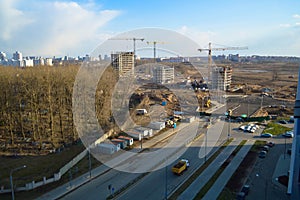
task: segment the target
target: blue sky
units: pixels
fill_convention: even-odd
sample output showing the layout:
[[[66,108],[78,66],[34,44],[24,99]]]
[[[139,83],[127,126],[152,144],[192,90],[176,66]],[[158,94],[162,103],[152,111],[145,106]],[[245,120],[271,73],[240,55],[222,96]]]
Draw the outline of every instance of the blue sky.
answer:
[[[73,56],[89,54],[100,44],[107,39],[123,32],[146,27],[156,27],[176,31],[192,39],[202,47],[206,47],[209,42],[230,46],[248,46],[249,50],[238,53],[245,55],[277,55],[300,56],[300,1],[296,0],[281,1],[277,0],[254,0],[250,1],[240,0],[229,0],[225,1],[217,0],[206,1],[194,0],[162,0],[140,1],[133,0],[129,1],[121,0],[30,0],[0,0],[0,51],[11,52],[19,50],[25,55],[59,56],[68,55]]]

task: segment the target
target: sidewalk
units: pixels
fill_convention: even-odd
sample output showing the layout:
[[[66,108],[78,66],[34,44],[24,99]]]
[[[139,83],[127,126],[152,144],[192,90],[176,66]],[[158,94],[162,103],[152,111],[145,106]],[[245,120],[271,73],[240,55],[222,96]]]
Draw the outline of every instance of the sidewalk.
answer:
[[[66,183],[47,193],[37,198],[38,200],[53,199],[57,199],[69,193],[83,185],[96,178],[110,171],[112,169],[105,165],[101,165],[91,171],[91,179],[89,172],[86,173],[74,179],[70,182]],[[143,144],[143,149],[139,148],[137,147],[132,151],[137,152],[141,152],[144,148],[149,148],[156,144],[159,141],[164,139],[168,137],[174,133],[184,128],[193,123],[197,122],[196,120],[195,122],[189,123],[182,123],[175,129],[171,129],[157,136],[155,136],[150,140],[144,141]],[[119,154],[119,156],[113,159],[119,160],[121,163],[125,159],[125,160],[129,158],[122,158],[118,158],[123,156]],[[198,123],[202,123],[200,122],[198,121]],[[127,181],[130,182],[130,180]]]
[[[290,160],[291,156],[286,154],[287,155],[282,154],[279,158],[277,162],[277,164],[272,177],[272,182],[279,187],[285,190],[287,190],[287,187],[278,182],[278,178],[279,176],[288,175],[288,171],[290,170]]]
[[[210,179],[220,167],[227,159],[242,140],[240,139],[234,139],[228,146],[223,149],[223,150],[214,160],[200,175],[178,198],[178,200],[192,199],[195,198],[198,193],[202,188]]]
[[[219,195],[222,191],[225,186],[241,163],[251,148],[255,141],[253,140],[248,140],[238,152],[236,155],[218,178],[216,182],[214,184],[202,199],[205,200],[217,199]]]

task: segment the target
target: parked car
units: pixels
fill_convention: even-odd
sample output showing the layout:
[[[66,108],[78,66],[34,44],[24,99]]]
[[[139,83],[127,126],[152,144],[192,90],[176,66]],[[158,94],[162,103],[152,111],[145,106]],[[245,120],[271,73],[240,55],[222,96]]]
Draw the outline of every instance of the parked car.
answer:
[[[284,120],[280,120],[279,123],[282,124],[288,124],[288,121]]]
[[[293,131],[289,131],[284,134],[282,136],[289,138],[293,138],[294,136]]]
[[[265,158],[267,153],[266,151],[260,151],[259,156],[259,158]]]
[[[248,195],[250,189],[250,185],[244,185],[241,190],[241,192],[242,192],[246,195]]]
[[[274,136],[270,133],[263,133],[262,132],[261,137],[266,138],[270,138]]]
[[[244,126],[240,126],[239,129],[243,131],[245,131],[246,126],[242,125]]]
[[[266,145],[262,147],[262,150],[268,152],[269,150],[269,146]]]
[[[238,194],[237,192],[236,200],[245,200],[246,195],[245,194],[244,192],[239,192]]]
[[[270,141],[266,143],[267,146],[272,147],[276,144],[275,143]]]

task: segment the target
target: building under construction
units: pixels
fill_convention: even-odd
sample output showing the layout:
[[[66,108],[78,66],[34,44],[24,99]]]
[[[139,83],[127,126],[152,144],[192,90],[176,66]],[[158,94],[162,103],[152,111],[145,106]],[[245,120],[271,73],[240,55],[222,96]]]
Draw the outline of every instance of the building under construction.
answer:
[[[133,75],[134,73],[134,53],[132,52],[117,52],[119,53],[115,53],[111,54],[111,61],[113,68],[117,70],[119,75],[120,76],[129,75]]]
[[[231,83],[232,79],[232,68],[227,66],[225,67],[216,67],[212,69],[212,87],[213,89],[217,89],[225,91],[229,90],[230,88]]]
[[[172,83],[174,82],[174,67],[166,66],[157,66],[153,71],[153,76],[154,82],[159,84]]]

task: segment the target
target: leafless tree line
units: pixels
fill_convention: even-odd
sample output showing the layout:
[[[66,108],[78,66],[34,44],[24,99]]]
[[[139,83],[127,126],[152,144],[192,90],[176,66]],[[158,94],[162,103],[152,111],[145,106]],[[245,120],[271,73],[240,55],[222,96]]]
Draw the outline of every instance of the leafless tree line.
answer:
[[[1,90],[0,101],[1,112],[0,119],[0,152],[4,152],[8,153],[15,152],[22,153],[32,151],[39,152],[44,149],[48,145],[53,149],[76,142],[79,138],[73,123],[72,102],[72,94],[75,78],[79,68],[78,66],[51,67],[42,66],[31,68],[0,67],[0,92]],[[115,75],[112,69],[108,69],[98,83],[98,87],[96,93],[96,110],[99,123],[108,129],[112,126],[110,120],[111,113],[110,104],[111,91],[114,85]]]

